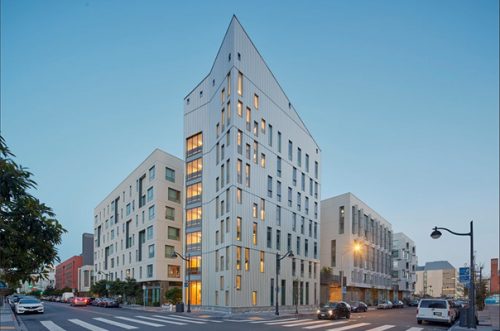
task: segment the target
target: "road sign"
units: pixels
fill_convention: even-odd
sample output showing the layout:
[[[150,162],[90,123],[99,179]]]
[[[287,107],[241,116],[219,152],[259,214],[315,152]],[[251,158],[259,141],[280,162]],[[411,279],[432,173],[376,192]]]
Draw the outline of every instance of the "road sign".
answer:
[[[466,267],[463,267],[459,268],[459,282],[462,283],[466,283],[470,282],[470,268]]]
[[[188,288],[189,287],[189,283],[187,282],[185,282],[184,285],[185,288]]]

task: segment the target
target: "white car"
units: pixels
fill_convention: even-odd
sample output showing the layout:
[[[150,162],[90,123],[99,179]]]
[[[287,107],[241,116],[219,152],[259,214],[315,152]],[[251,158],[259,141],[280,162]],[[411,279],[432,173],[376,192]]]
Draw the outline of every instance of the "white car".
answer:
[[[452,325],[455,321],[457,317],[457,313],[451,302],[445,299],[422,299],[419,303],[416,316],[418,324],[422,324],[423,321],[436,322],[443,322]]]
[[[44,313],[44,308],[43,303],[39,300],[35,298],[21,298],[15,305],[15,312],[18,314],[22,314],[28,312]]]
[[[387,300],[383,301],[382,301],[377,305],[377,309],[389,309],[393,308],[393,305],[391,301]]]

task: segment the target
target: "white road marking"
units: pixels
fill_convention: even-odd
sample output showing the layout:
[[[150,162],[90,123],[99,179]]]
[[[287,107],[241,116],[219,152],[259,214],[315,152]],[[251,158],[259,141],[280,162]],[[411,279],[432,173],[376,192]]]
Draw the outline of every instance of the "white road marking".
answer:
[[[371,324],[369,323],[358,323],[356,324],[348,325],[343,327],[330,329],[326,331],[340,331],[347,330],[364,326]]]
[[[253,320],[249,323],[255,324],[266,323],[273,322],[286,321],[290,321],[294,320],[297,321],[297,318],[289,318],[287,319],[282,319],[276,320],[278,319],[270,320],[259,320],[257,321]]]
[[[116,318],[129,321],[136,323],[147,325],[155,327],[160,327],[165,325],[161,324],[160,324],[143,321],[131,318],[120,316],[116,316]],[[138,315],[137,317],[139,317]]]
[[[410,328],[405,331],[419,331],[423,330],[423,328],[413,327]]]
[[[206,324],[205,322],[190,320],[187,319],[170,316],[152,315],[162,320],[164,319],[165,321],[169,320],[173,320],[173,321],[190,323],[197,324]]]
[[[99,318],[94,318],[95,320],[108,324],[120,327],[126,329],[130,330],[131,329],[137,329],[137,327],[135,326],[130,325],[107,319],[98,317]]]
[[[367,330],[365,331],[382,331],[395,327],[395,325],[384,325],[382,326],[381,326]]]
[[[337,322],[328,322],[324,324],[317,325],[305,327],[302,329],[315,329],[317,328],[330,326],[334,325],[345,324],[349,322],[347,321],[339,321]]]
[[[82,321],[78,319],[71,319],[67,320],[86,329],[93,331],[107,331],[107,329],[101,328],[86,322]]]
[[[167,315],[165,316],[179,318],[187,320],[193,320],[197,321],[208,322],[220,323],[223,321],[207,319],[203,318],[199,318],[189,317],[181,315]],[[159,317],[162,315],[153,315]]]
[[[279,320],[275,322],[265,323],[267,325],[274,325],[287,324],[291,322],[290,320],[285,321],[281,320]],[[302,322],[311,321],[311,319],[297,319],[294,321],[298,322]]]
[[[40,321],[42,325],[46,328],[51,331],[64,331],[66,330],[62,328],[57,325],[53,322],[48,320],[44,321]]]
[[[316,321],[312,321],[304,322],[295,323],[283,325],[285,327],[291,327],[305,325],[309,325],[316,324],[320,323],[325,324],[325,321],[317,320]]]
[[[187,324],[179,321],[163,319],[144,316],[135,316],[142,319],[143,319],[165,323],[177,325],[185,325]]]

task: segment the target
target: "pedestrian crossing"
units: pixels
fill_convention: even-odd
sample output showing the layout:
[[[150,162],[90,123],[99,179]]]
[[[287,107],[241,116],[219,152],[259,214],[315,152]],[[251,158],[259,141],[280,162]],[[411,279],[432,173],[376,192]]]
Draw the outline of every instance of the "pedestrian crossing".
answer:
[[[46,330],[53,331],[68,331],[75,330],[75,326],[67,327],[66,321],[85,330],[96,331],[109,331],[110,326],[114,330],[117,328],[127,330],[131,330],[144,328],[145,326],[157,328],[175,325],[178,326],[190,326],[201,325],[211,323],[222,323],[222,321],[212,320],[200,318],[196,318],[170,314],[171,315],[138,315],[129,317],[121,316],[115,316],[107,318],[101,317],[92,318],[91,320],[85,321],[75,318],[71,318],[64,321],[65,326],[63,327],[59,325],[55,322],[50,320],[41,320],[40,323]]]
[[[402,328],[392,324],[378,325],[372,325],[372,323],[364,322],[354,319],[347,319],[335,321],[327,320],[321,320],[310,318],[305,318],[301,319],[295,318],[283,318],[285,319],[263,320],[232,320],[230,321],[252,324],[273,326],[278,327],[300,329],[305,330],[328,331],[391,331],[391,329],[399,331],[403,331]],[[425,328],[419,327],[411,327],[404,330],[405,331],[421,331]]]

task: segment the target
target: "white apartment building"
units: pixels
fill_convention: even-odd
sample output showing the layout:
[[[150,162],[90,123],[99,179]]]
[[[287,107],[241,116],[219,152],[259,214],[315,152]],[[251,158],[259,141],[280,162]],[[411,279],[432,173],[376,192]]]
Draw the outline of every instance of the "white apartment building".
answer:
[[[184,99],[184,133],[186,140],[186,241],[185,253],[190,259],[190,286],[185,295],[190,295],[191,304],[224,311],[273,310],[277,299],[283,310],[295,309],[295,303],[300,309],[318,304],[319,282],[319,250],[320,150],[290,101],[237,19],[233,16],[210,72]],[[280,278],[276,279],[277,253],[282,257],[289,251],[295,255],[281,260]]]
[[[326,284],[322,288],[321,301],[332,300],[360,300],[370,304],[375,304],[380,300],[390,298],[391,284],[391,260],[392,238],[392,225],[366,204],[351,193],[347,193],[321,201],[321,249],[320,258],[322,267],[330,267],[339,280],[334,284]]]
[[[416,282],[415,295],[422,297],[440,297],[457,298],[463,295],[457,288],[457,270],[447,261],[435,261],[431,262],[427,262],[424,266],[418,266],[416,273]]]
[[[417,261],[416,248],[414,241],[403,233],[400,232],[393,235],[392,258],[393,263],[392,268],[392,275],[393,291],[394,291],[392,299],[396,300],[411,299],[415,290]]]
[[[80,295],[84,294],[88,294],[90,293],[90,289],[93,283],[94,279],[94,266],[92,265],[84,265],[79,268],[78,269],[78,291]]]
[[[144,300],[148,304],[165,302],[164,292],[171,286],[182,286],[182,277],[181,270],[182,262],[179,258],[171,259],[173,251],[181,252],[183,233],[182,221],[183,210],[182,197],[184,178],[184,162],[178,158],[156,148],[145,160],[94,209],[94,272],[95,280],[106,279],[110,280],[132,278],[145,287]]]

